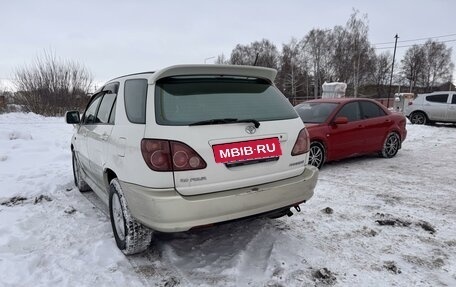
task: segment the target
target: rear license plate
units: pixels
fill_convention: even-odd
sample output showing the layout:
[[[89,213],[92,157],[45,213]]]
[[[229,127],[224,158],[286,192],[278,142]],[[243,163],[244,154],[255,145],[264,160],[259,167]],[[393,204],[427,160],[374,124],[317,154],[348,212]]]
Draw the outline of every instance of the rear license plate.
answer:
[[[255,140],[231,143],[214,145],[212,146],[215,159],[216,163],[223,163],[239,161],[243,161],[257,159],[274,157],[278,157],[282,155],[281,146],[278,138],[274,137],[275,138],[270,138]]]

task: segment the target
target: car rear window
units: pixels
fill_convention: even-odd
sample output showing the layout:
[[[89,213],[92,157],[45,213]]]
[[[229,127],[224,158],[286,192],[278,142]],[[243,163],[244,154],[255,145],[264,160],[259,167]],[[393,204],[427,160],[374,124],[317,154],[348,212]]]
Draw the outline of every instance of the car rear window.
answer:
[[[304,103],[297,106],[295,108],[304,123],[322,123],[326,121],[326,120],[338,105],[337,103],[310,102],[311,103]]]
[[[449,94],[438,94],[436,95],[427,96],[426,99],[426,100],[430,102],[445,103],[447,103],[448,95]]]
[[[290,119],[298,117],[289,101],[282,95],[278,89],[264,80],[238,77],[173,77],[160,80],[156,85],[155,97],[156,119],[158,124],[165,125],[187,125],[200,121],[215,119],[234,118],[239,120],[248,119],[254,119],[260,121],[266,121]]]

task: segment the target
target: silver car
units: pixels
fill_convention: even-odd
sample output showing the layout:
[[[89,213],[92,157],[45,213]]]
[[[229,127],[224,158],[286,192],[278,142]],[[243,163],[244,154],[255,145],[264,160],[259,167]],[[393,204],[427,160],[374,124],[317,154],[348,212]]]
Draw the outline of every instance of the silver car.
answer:
[[[440,91],[427,94],[420,94],[412,101],[408,105],[405,109],[405,114],[412,124],[431,124],[435,122],[445,122],[456,123],[456,92],[452,91]]]

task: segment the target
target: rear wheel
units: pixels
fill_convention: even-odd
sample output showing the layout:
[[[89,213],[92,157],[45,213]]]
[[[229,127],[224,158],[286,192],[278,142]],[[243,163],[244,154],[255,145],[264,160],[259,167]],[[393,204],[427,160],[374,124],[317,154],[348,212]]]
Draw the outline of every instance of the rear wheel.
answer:
[[[110,183],[109,202],[109,207],[111,223],[117,246],[125,255],[129,255],[139,253],[145,251],[150,244],[152,237],[152,231],[135,220],[132,216],[128,208],[126,200],[118,179],[114,178]]]
[[[422,112],[415,112],[411,114],[410,118],[410,122],[413,124],[417,124],[422,125],[426,124],[427,120],[427,119],[426,115]]]
[[[400,148],[400,138],[398,134],[394,132],[391,132],[387,137],[384,143],[383,148],[381,152],[381,155],[385,158],[391,158],[395,156]]]
[[[74,180],[75,186],[80,190],[78,191],[83,192],[91,190],[90,186],[83,180],[81,173],[82,172],[80,166],[80,165],[76,157],[74,152],[72,152],[72,160],[73,170]]]
[[[312,165],[320,169],[323,165],[325,161],[325,150],[321,143],[316,142],[312,142],[310,146],[309,153],[309,159],[308,164]]]

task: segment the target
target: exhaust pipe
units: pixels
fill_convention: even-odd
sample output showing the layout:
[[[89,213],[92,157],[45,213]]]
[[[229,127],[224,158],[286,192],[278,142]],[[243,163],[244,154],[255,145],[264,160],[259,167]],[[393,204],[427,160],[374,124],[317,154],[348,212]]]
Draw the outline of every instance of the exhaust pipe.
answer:
[[[293,213],[289,208],[288,211],[286,213],[287,216],[290,217],[294,214]]]

